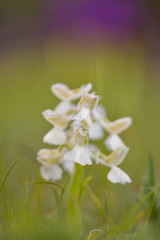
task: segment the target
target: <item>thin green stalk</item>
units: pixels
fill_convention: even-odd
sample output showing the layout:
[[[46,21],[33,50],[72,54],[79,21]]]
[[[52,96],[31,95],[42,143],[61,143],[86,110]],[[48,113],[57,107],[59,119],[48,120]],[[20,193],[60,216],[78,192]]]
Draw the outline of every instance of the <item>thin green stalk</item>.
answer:
[[[18,160],[15,160],[9,169],[2,182],[0,188],[0,192],[1,192],[3,188],[7,178],[11,171],[15,165],[17,161]]]
[[[40,216],[41,210],[41,184],[39,184],[38,186],[37,193],[37,197],[38,195],[37,200],[37,215]],[[39,174],[39,176],[39,181],[41,178]]]
[[[26,220],[27,225],[29,221],[29,194],[28,183],[26,180],[26,201],[25,210]]]
[[[67,177],[69,178],[67,178],[63,187],[64,188],[61,193],[58,205],[57,213],[56,218],[56,222],[57,222],[59,214],[60,208],[61,208],[63,193],[64,195],[64,190],[69,180],[70,176]]]
[[[13,163],[6,174],[4,178],[3,177],[4,173],[3,175],[3,166],[2,157],[0,162],[1,164],[0,168],[1,172],[0,171],[1,175],[2,179],[3,179],[1,184],[0,187],[0,193],[2,194],[2,198],[3,210],[4,223],[7,224],[8,220],[8,208],[7,203],[6,192],[5,183],[11,171],[15,165],[17,161],[17,160],[13,162]]]

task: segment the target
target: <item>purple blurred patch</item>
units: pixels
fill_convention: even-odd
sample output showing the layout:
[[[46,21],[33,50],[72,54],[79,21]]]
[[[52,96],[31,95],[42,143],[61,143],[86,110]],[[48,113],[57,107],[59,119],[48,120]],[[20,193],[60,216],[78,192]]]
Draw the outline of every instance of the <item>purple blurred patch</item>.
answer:
[[[59,34],[66,34],[75,37],[85,38],[90,36],[111,37],[121,39],[127,38],[134,35],[139,33],[146,32],[148,28],[150,28],[152,24],[151,18],[146,7],[139,2],[141,1],[135,2],[137,1],[113,0],[84,0],[71,2],[67,1],[62,3],[58,3],[52,2],[46,9],[43,16],[44,20],[44,24],[45,34],[50,34],[54,35]]]

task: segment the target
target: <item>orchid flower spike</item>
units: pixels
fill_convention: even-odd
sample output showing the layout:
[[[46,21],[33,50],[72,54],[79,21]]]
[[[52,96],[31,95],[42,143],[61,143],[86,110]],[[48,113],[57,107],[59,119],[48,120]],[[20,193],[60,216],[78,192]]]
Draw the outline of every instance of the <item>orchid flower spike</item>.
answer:
[[[130,183],[131,181],[129,176],[118,167],[123,161],[129,151],[129,147],[126,146],[118,134],[127,129],[132,124],[132,119],[128,117],[121,118],[114,121],[110,121],[103,106],[98,104],[100,97],[93,92],[89,93],[92,87],[90,83],[83,85],[79,88],[71,89],[66,85],[61,83],[53,84],[51,88],[54,95],[62,101],[52,110],[48,109],[43,112],[43,116],[52,126],[49,132],[43,137],[43,142],[54,146],[50,149],[46,148],[40,150],[37,155],[37,159],[41,165],[40,170],[41,176],[48,181],[57,181],[61,179],[63,174],[63,169],[71,175],[74,173],[75,163],[83,166],[90,165],[95,162],[111,169],[110,170],[107,176],[108,180],[114,183]],[[104,142],[105,145],[111,153],[107,155],[103,154],[96,145],[97,140],[103,139],[104,135],[104,129],[108,135]],[[76,100],[80,99],[78,103],[72,101]],[[94,140],[94,144],[90,141],[90,140]]]

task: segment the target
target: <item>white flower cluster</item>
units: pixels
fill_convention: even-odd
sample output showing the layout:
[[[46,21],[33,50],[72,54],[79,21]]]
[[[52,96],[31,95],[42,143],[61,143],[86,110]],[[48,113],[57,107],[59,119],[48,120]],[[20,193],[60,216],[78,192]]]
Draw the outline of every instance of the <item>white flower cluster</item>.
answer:
[[[40,168],[41,175],[45,180],[54,181],[61,179],[63,172],[62,168],[72,174],[74,171],[74,164],[77,163],[84,166],[86,165],[90,165],[94,162],[97,164],[101,164],[110,168],[107,178],[113,183],[130,183],[131,181],[129,176],[117,166],[122,163],[127,154],[129,149],[120,138],[118,134],[127,129],[131,124],[133,120],[129,117],[121,118],[111,122],[107,117],[103,106],[98,104],[99,98],[94,92],[89,93],[92,87],[90,83],[77,89],[71,90],[64,84],[59,83],[52,85],[51,89],[54,95],[56,95],[61,101],[54,110],[45,110],[43,113],[44,118],[54,126],[44,137],[43,142],[57,146],[52,149],[41,149],[38,153],[38,161],[42,164]],[[110,134],[104,142],[107,149],[112,152],[108,155],[103,154],[96,145],[89,143],[103,138],[104,132],[105,131]],[[78,99],[80,99],[78,103],[76,104]]]

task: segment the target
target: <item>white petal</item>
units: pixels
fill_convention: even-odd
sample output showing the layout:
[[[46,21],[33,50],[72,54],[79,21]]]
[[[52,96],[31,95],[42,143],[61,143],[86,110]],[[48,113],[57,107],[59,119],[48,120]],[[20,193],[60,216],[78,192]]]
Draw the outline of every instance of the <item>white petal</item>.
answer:
[[[83,96],[81,98],[79,103],[81,107],[90,108],[88,109],[92,110],[97,106],[99,98],[98,99],[98,95],[96,95],[93,93],[89,94],[85,92],[84,92]]]
[[[72,90],[73,96],[72,94],[72,99],[70,100],[75,100],[81,97],[82,97],[83,94],[89,92],[91,90],[92,86],[92,85],[93,84],[89,83],[86,85],[82,85],[80,88]]]
[[[68,101],[64,101],[60,102],[57,106],[56,105],[55,112],[61,114],[65,114],[71,109],[75,106],[73,105]]]
[[[48,109],[44,111],[43,111],[42,115],[43,115],[45,119],[56,127],[59,128],[63,129],[67,127],[69,119],[64,115],[62,115],[52,110]]]
[[[88,143],[89,138],[88,131],[85,131],[81,128],[77,129],[77,130],[74,137],[74,141],[76,145],[81,146],[82,146],[82,147],[87,145]]]
[[[79,88],[71,90],[72,89],[69,89],[67,85],[60,83],[56,84],[55,84],[51,86],[51,89],[54,94],[60,99],[66,101],[70,101],[75,100],[79,98],[83,95],[84,92],[89,92],[91,90],[92,86],[90,83],[85,86],[84,85]]]
[[[62,177],[63,172],[61,168],[56,164],[54,165],[49,167],[47,166],[42,165],[40,168],[40,171],[42,178],[46,180],[47,181],[56,181],[61,179]]]
[[[88,108],[82,107],[78,113],[79,114],[76,114],[73,118],[73,120],[77,120],[81,121],[85,120],[90,127],[92,124],[92,122],[90,114],[90,110]]]
[[[45,143],[57,145],[61,145],[65,143],[66,139],[66,135],[64,131],[60,129],[57,128],[53,128],[44,136],[43,141]]]
[[[105,146],[109,149],[107,150],[114,151],[119,147],[123,145],[125,145],[121,138],[117,135],[116,134],[112,134],[105,140],[104,144],[105,142]]]
[[[58,148],[56,149],[42,149],[38,152],[37,156],[37,160],[42,164],[47,166],[51,166],[59,161],[62,156],[62,154],[59,150]]]
[[[75,133],[82,125],[81,121],[75,120],[74,120],[72,124],[73,130]]]
[[[132,119],[129,117],[124,117],[126,118],[121,118],[116,120],[112,122],[108,121],[110,120],[105,119],[101,120],[101,122],[102,126],[106,129],[105,130],[112,134],[118,134],[127,129],[132,123]]]
[[[69,161],[63,160],[62,163],[63,168],[71,175],[73,175],[74,171],[75,163],[73,161]]]
[[[70,100],[72,96],[72,92],[68,87],[67,85],[60,83],[58,83],[53,85],[52,84],[51,89],[54,95],[58,97],[60,99],[65,101],[69,101]]]
[[[103,106],[102,105],[98,105],[93,109],[92,114],[94,119],[98,121],[99,120],[103,119],[106,115],[106,112]]]
[[[81,88],[82,92],[88,92],[92,89],[92,85],[93,84],[89,83],[87,85],[83,87],[83,85]]]
[[[89,128],[89,138],[92,140],[98,140],[104,137],[102,136],[104,135],[103,132],[103,130],[101,126],[98,122],[94,122]]]
[[[113,183],[122,183],[120,184],[130,183],[132,182],[129,176],[123,171],[119,168],[115,166],[112,166],[112,167],[107,176],[107,179]]]
[[[76,145],[71,151],[67,152],[64,156],[64,160],[68,161],[72,161],[80,164],[81,165],[85,166],[87,163],[87,165],[91,165],[92,163],[89,155],[85,148],[86,147],[80,147]]]
[[[115,151],[111,153],[103,159],[106,164],[108,164],[108,166],[114,165],[118,165],[122,163],[122,162],[125,158],[129,150],[129,147],[128,147],[124,145],[123,145],[119,147],[115,150]]]

